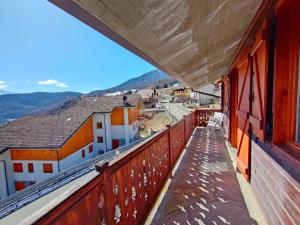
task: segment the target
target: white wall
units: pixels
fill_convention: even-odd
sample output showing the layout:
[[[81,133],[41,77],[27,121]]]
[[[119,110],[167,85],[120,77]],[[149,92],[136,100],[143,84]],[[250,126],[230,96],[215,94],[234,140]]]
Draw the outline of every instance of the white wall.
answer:
[[[111,135],[112,139],[125,139],[125,133],[124,126],[118,125],[115,125],[111,126]]]
[[[106,144],[107,150],[111,150],[112,148],[112,138],[111,131],[112,133],[111,126],[112,128],[111,123],[111,113],[106,113],[104,114],[105,118],[105,123],[104,125],[106,129]]]
[[[8,190],[9,195],[15,193],[15,188],[14,177],[13,172],[11,159],[10,150],[6,150],[6,151],[0,154],[0,160],[4,160],[3,166],[6,168],[2,167],[0,169],[1,176],[4,175],[2,176],[6,175],[5,181],[7,178],[7,182]],[[0,188],[0,196],[1,196],[5,195],[7,192],[7,188],[5,183],[5,187],[4,189]],[[2,183],[2,180],[1,181]],[[0,198],[1,200],[1,197]]]
[[[126,108],[128,107],[124,108],[124,122],[125,138],[125,145],[129,144],[129,131],[130,133],[129,126],[129,121],[128,112],[128,108]]]
[[[93,125],[94,143],[94,150],[96,154],[97,156],[99,152],[100,151],[106,151],[107,147],[107,145],[105,135],[106,124],[105,117],[103,113],[97,113],[93,114]],[[98,143],[97,141],[97,137],[99,136],[103,137],[103,143]],[[101,129],[97,129],[97,122],[101,122],[102,123],[102,127]]]
[[[59,173],[58,172],[58,165],[57,161],[49,161],[31,160],[13,160],[12,163],[22,163],[23,168],[23,172],[22,173],[18,173],[14,172],[13,174],[14,178],[14,181],[36,181],[36,182],[49,178],[55,174]],[[43,170],[43,164],[46,163],[52,163],[53,173],[44,173]],[[33,167],[34,171],[33,173],[29,173],[28,170],[28,165],[29,163],[33,163]]]
[[[62,160],[59,161],[59,165],[60,171],[64,170],[76,165],[92,158],[95,156],[95,150],[96,152],[95,145],[93,152],[89,153],[88,147],[91,145],[93,145],[93,142],[80,149],[75,152]],[[85,152],[85,156],[83,159],[82,154],[82,150],[86,151]]]
[[[6,176],[5,161],[3,160],[2,162],[0,159],[0,199],[4,198],[4,197],[8,196],[8,189],[7,185]]]

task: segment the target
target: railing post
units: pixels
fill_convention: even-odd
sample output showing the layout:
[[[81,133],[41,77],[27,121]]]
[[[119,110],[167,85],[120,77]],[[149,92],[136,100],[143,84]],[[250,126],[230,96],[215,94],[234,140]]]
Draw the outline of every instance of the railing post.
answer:
[[[187,142],[186,137],[186,117],[187,119],[186,115],[183,115],[184,120],[183,118],[184,126],[184,148]]]
[[[103,218],[102,224],[113,224],[114,222],[114,216],[115,212],[113,211],[114,207],[111,200],[111,197],[114,196],[109,171],[109,162],[103,161],[101,161],[95,165],[96,170],[102,174],[103,174],[103,192],[101,193],[100,200],[98,204],[98,207],[102,210],[104,219]]]
[[[168,161],[169,159],[169,170],[171,178],[173,177],[172,172],[172,162],[171,147],[171,125],[167,125],[166,127],[168,128],[168,140],[169,146],[168,151],[169,157]]]

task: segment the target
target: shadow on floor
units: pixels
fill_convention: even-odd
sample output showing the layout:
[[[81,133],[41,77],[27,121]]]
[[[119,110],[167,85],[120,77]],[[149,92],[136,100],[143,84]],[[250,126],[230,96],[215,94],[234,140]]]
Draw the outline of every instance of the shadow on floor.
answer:
[[[214,224],[212,225],[220,224],[237,225],[258,224],[250,217],[246,207],[233,166],[226,147],[224,138],[219,130],[214,131],[204,128],[197,128],[184,156],[180,164],[158,209],[152,221],[152,224]]]

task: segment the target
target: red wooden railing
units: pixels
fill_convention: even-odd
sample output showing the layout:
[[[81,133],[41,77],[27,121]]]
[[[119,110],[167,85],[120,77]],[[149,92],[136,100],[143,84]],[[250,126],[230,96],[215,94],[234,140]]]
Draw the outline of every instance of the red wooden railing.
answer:
[[[205,125],[206,117],[212,114],[212,110],[200,111],[193,112],[181,120],[167,127],[149,140],[141,143],[131,149],[116,159],[106,163],[102,162],[98,164],[96,168],[100,172],[98,176],[70,197],[40,219],[36,224],[87,224],[87,220],[93,222],[88,224],[142,224],[155,202],[158,195],[165,182],[170,175],[172,169],[190,137],[195,127],[201,125]]]
[[[196,122],[194,122],[198,125],[196,126],[202,126],[206,127],[210,117],[216,112],[221,112],[221,109],[202,109],[194,111],[196,112],[195,117],[196,115]]]

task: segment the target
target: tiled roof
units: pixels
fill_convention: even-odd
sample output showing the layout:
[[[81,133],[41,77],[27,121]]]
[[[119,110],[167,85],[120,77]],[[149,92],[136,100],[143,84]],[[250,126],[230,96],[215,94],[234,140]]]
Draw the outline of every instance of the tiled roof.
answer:
[[[96,112],[111,112],[116,107],[126,107],[135,106],[139,103],[140,97],[139,95],[127,95],[127,103],[124,104],[123,100],[123,96],[90,97],[82,97],[75,105],[56,115],[50,115],[28,116],[18,119],[0,127],[0,152],[7,148],[29,147],[36,148],[44,148],[58,147],[62,145],[74,131],[76,131],[90,115]]]

